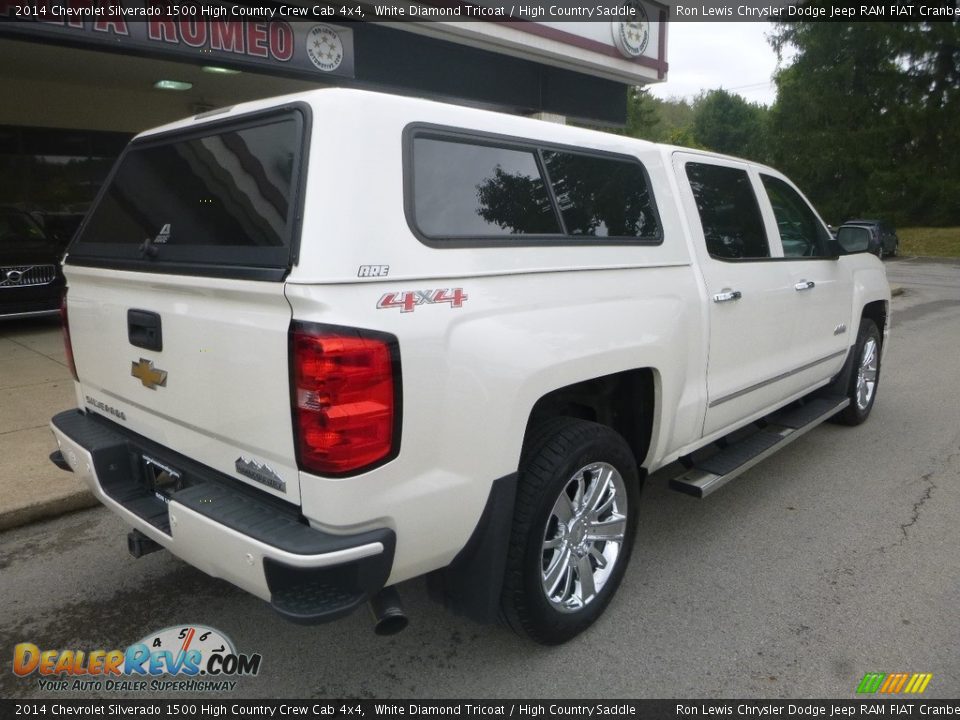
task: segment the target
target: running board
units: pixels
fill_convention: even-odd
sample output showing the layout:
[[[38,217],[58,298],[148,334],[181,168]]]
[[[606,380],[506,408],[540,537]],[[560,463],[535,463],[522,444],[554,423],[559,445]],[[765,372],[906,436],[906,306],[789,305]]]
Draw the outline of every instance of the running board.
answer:
[[[670,488],[702,499],[845,408],[850,402],[849,398],[828,397],[814,399],[801,406],[782,410],[764,418],[765,424],[759,432],[728,445],[719,452],[702,460],[695,461],[690,469],[681,475],[670,480]]]

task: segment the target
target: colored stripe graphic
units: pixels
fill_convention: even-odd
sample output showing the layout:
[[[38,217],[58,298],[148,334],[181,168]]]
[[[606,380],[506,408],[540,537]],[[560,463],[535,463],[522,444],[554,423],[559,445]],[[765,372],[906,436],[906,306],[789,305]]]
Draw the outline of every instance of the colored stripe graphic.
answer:
[[[866,673],[855,691],[859,694],[871,694],[875,693],[888,694],[922,694],[933,677],[932,673]]]
[[[858,693],[872,694],[877,692],[886,675],[882,673],[866,673],[856,691]]]

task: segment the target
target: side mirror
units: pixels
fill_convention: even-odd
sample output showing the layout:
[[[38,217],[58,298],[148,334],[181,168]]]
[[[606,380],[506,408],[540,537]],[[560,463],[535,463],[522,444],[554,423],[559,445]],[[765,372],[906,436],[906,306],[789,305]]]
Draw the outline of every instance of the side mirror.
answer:
[[[849,237],[841,238],[837,237],[837,243],[845,254],[852,254],[869,251],[870,239],[866,237]]]

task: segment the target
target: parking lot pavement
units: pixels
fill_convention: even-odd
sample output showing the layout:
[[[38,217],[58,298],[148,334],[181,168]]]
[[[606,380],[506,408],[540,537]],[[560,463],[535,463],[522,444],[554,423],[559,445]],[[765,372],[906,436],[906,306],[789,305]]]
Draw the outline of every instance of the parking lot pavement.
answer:
[[[0,530],[93,505],[95,501],[85,486],[70,474],[58,469],[49,461],[48,456],[56,447],[48,426],[50,417],[57,412],[77,405],[72,383],[64,356],[64,347],[58,319],[6,321],[0,324]]]
[[[890,278],[904,285],[905,293],[894,299],[891,342],[882,367],[878,399],[869,422],[855,429],[825,423],[702,502],[667,490],[663,473],[649,478],[643,495],[639,533],[623,586],[602,619],[582,637],[556,649],[535,646],[498,627],[486,627],[455,617],[429,601],[421,579],[399,586],[412,624],[402,635],[375,637],[365,610],[331,625],[305,628],[285,623],[261,601],[160,552],[135,561],[126,552],[124,522],[100,508],[6,532],[0,541],[0,653],[10,654],[15,643],[30,641],[43,648],[121,648],[160,628],[190,623],[208,624],[231,636],[239,651],[264,656],[259,676],[241,679],[233,697],[725,697],[852,698],[865,672],[932,672],[924,699],[955,698],[960,694],[960,626],[956,616],[960,591],[960,465],[960,265],[901,261],[887,263]],[[56,697],[38,687],[36,677],[24,679],[0,673],[0,697]]]

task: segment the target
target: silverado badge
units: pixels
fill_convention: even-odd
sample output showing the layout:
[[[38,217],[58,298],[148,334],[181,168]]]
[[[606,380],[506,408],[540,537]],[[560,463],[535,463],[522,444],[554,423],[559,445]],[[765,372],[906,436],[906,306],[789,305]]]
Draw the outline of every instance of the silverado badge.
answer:
[[[140,357],[139,362],[131,362],[131,375],[141,381],[144,387],[155,390],[157,386],[165,387],[167,378],[167,372],[153,368],[153,362]]]

